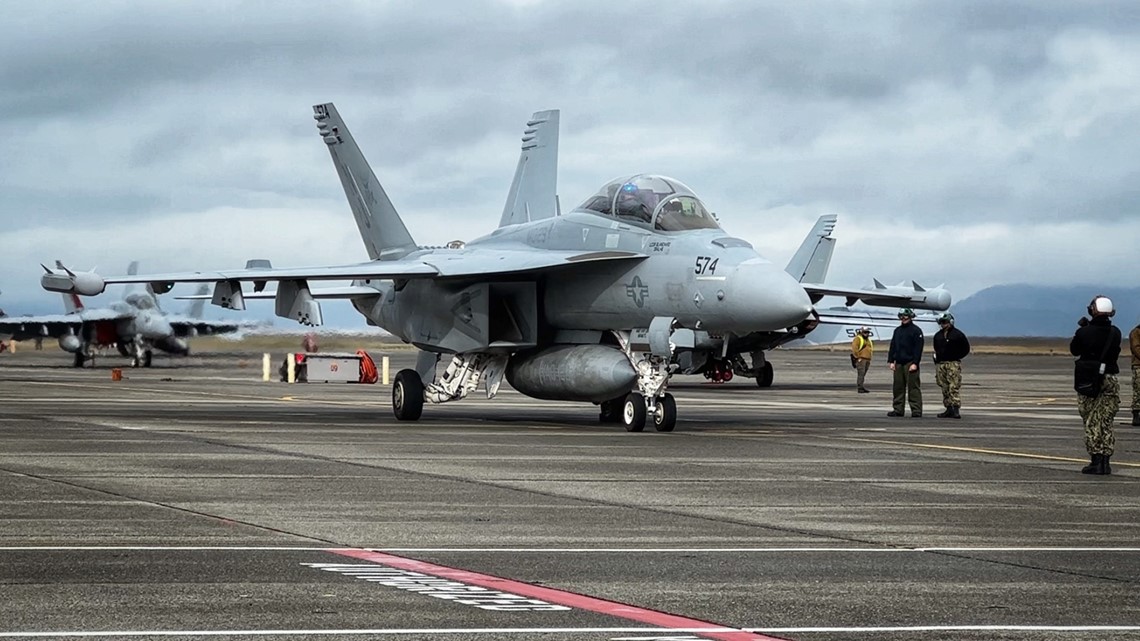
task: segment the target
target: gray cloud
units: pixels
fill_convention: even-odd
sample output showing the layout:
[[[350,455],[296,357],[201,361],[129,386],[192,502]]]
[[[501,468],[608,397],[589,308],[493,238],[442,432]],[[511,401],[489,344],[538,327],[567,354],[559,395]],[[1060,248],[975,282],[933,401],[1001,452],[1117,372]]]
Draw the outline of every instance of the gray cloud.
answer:
[[[30,4],[7,14],[0,28],[0,223],[25,244],[0,258],[0,288],[21,300],[36,296],[36,261],[67,255],[93,259],[92,246],[146,254],[156,234],[178,241],[196,220],[222,221],[205,246],[163,241],[149,264],[164,269],[213,266],[213,259],[244,260],[253,235],[262,248],[320,243],[322,255],[359,257],[341,190],[309,118],[309,105],[335,100],[417,239],[434,243],[486,233],[495,224],[513,169],[522,121],[535,109],[562,108],[561,187],[565,209],[613,176],[644,171],[675,175],[702,194],[732,232],[753,239],[776,259],[824,212],[841,213],[837,280],[920,276],[971,291],[1043,258],[1028,243],[1049,244],[1041,229],[1068,234],[1053,250],[1082,256],[1070,272],[1028,268],[1025,275],[1072,280],[1116,273],[1129,256],[1081,251],[1100,237],[1126,238],[1138,209],[1135,123],[1140,113],[1140,8],[1130,2],[711,2],[707,3],[485,2],[443,4],[206,2],[169,5],[135,2]],[[897,246],[923,257],[954,247],[934,265],[889,255]]]

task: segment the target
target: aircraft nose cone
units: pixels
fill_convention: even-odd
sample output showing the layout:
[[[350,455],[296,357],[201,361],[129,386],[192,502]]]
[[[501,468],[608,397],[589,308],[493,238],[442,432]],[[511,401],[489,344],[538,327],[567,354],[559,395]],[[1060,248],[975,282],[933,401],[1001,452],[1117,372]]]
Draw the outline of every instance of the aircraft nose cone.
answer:
[[[142,326],[139,333],[146,337],[154,339],[159,338],[164,338],[172,335],[173,331],[172,327],[166,319],[159,316],[149,315],[142,319]]]
[[[778,331],[797,325],[811,314],[813,306],[802,285],[785,272],[767,261],[748,261],[741,264],[731,278],[726,297],[735,331]]]

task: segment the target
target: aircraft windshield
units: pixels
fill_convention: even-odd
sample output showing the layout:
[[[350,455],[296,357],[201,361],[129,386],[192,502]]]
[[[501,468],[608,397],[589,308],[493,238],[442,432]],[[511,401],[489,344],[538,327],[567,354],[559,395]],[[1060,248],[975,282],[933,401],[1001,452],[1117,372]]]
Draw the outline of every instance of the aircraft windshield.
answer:
[[[651,175],[638,175],[632,177],[613,180],[602,187],[597,193],[580,205],[577,209],[592,211],[605,215],[640,223],[649,224],[659,231],[680,231],[698,229],[719,229],[715,220],[692,191],[680,182],[668,177]]]

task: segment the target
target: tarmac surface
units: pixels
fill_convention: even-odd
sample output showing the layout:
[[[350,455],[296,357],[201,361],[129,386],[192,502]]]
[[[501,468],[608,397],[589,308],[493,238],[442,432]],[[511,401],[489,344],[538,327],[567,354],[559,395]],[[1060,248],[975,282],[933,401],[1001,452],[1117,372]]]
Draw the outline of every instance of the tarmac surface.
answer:
[[[153,369],[131,369],[119,358],[99,359],[96,369],[72,369],[69,355],[53,350],[0,356],[0,638],[533,640],[794,639],[798,640],[1001,639],[1138,639],[1140,635],[1140,455],[1124,398],[1111,477],[1082,476],[1083,438],[1067,356],[970,356],[965,365],[962,420],[937,419],[940,396],[930,367],[924,374],[925,417],[887,418],[890,376],[880,358],[868,378],[872,393],[858,396],[845,352],[777,350],[775,387],[761,391],[748,379],[717,386],[684,376],[673,385],[681,417],[674,433],[625,433],[620,426],[600,425],[593,406],[532,400],[506,389],[494,401],[479,397],[426,409],[419,423],[399,423],[391,416],[389,388],[381,385],[263,383],[259,355],[156,358]],[[392,372],[413,362],[410,351],[392,352]],[[122,367],[126,380],[111,381],[111,367]]]

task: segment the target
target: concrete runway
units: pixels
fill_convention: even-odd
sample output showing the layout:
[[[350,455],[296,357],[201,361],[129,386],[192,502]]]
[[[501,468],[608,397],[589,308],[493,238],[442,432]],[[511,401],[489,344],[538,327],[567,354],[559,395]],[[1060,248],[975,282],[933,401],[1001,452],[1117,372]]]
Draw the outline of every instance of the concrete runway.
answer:
[[[1137,433],[1120,413],[1112,477],[1080,475],[1085,457],[1067,356],[975,356],[966,361],[963,420],[937,419],[939,393],[931,371],[924,372],[925,418],[887,419],[889,375],[880,358],[869,378],[873,394],[858,394],[845,352],[776,351],[776,386],[759,391],[750,380],[712,386],[690,377],[673,386],[681,415],[676,433],[633,433],[597,424],[594,406],[535,401],[507,390],[498,397],[427,407],[419,423],[396,423],[385,386],[261,383],[260,358],[218,355],[166,360],[112,383],[109,370],[123,360],[104,358],[96,369],[74,370],[68,355],[53,351],[0,356],[0,638],[597,640],[702,639],[892,640],[909,639],[1140,639],[1140,470]],[[393,352],[393,371],[412,362],[411,352]]]

